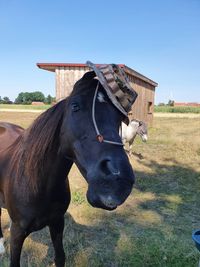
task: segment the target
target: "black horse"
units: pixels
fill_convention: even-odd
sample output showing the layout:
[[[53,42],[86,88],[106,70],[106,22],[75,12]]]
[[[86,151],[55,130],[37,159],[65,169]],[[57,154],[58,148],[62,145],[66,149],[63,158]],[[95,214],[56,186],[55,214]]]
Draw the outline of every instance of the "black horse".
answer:
[[[0,205],[7,209],[12,221],[11,232],[10,257],[10,267],[20,267],[20,255],[24,240],[31,232],[39,230],[46,226],[49,228],[55,252],[55,263],[57,267],[63,267],[65,263],[65,256],[62,242],[64,223],[64,215],[70,202],[70,190],[67,176],[74,162],[77,166],[88,183],[87,200],[94,207],[110,210],[114,210],[125,201],[131,192],[134,181],[134,173],[121,143],[121,139],[119,135],[119,128],[124,116],[112,103],[98,80],[94,78],[94,72],[87,72],[75,85],[71,95],[40,115],[28,129],[19,131],[17,137],[9,139],[8,146],[0,151]],[[96,130],[97,125],[102,135],[97,137]],[[102,102],[98,96],[99,92],[104,97]],[[3,136],[5,141],[6,128]],[[103,136],[109,141],[103,140]]]

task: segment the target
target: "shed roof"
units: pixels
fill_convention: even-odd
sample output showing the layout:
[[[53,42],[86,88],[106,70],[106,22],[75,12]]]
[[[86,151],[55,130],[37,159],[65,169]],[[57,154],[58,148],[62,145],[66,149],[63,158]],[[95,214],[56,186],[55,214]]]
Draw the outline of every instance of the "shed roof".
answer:
[[[42,69],[53,72],[55,72],[56,68],[63,67],[70,67],[74,68],[79,67],[87,68],[89,67],[85,64],[81,63],[37,63],[37,66]],[[154,81],[136,71],[130,68],[124,64],[118,64],[118,66],[122,67],[126,73],[130,75],[131,76],[138,78],[154,86],[155,87],[159,85]],[[103,65],[101,64],[94,64],[97,66]]]

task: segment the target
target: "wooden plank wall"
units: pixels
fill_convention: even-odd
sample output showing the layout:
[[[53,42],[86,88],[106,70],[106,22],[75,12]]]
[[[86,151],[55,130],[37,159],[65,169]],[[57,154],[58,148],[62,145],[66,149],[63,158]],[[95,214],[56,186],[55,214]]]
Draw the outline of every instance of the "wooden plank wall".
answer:
[[[155,87],[152,85],[142,80],[132,76],[128,75],[130,82],[134,89],[138,93],[138,97],[132,108],[132,115],[130,115],[130,118],[134,118],[145,122],[149,125],[152,125],[153,121],[153,109],[154,105]],[[56,99],[58,102],[70,94],[76,81],[82,77],[89,69],[88,67],[58,67],[56,70]],[[148,103],[152,103],[151,112],[149,112],[148,107]]]
[[[155,91],[155,87],[139,79],[132,76],[130,77],[129,75],[129,79],[131,84],[134,89],[138,94],[138,96],[135,102],[132,107],[132,111],[130,117],[130,118],[134,118],[145,122],[149,125],[152,125],[153,121],[153,111],[154,103]],[[149,106],[151,102],[151,109]]]
[[[84,73],[88,71],[90,69],[87,67],[57,67],[55,73],[56,71],[56,101],[59,101],[63,99],[70,94],[76,81],[80,79],[84,74]]]

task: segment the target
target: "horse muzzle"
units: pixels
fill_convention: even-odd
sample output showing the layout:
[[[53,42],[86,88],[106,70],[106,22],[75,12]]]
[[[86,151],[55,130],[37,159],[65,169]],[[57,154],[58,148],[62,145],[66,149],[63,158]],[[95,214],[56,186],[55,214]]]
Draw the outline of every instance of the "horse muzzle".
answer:
[[[145,134],[141,136],[143,142],[147,142],[148,138],[149,137]]]
[[[98,199],[92,198],[87,195],[88,202],[94,207],[97,208],[99,208],[111,211],[116,209],[120,204],[116,201],[110,196],[106,197],[102,195],[100,195]]]
[[[126,177],[122,177],[117,174],[115,175],[108,175],[105,177],[94,178],[94,180],[89,182],[88,185],[87,197],[88,201],[93,207],[100,208],[108,210],[113,210],[115,209],[122,204],[123,204],[128,197],[132,191],[133,186],[134,182],[134,178],[132,176],[130,180],[128,179],[127,181]]]

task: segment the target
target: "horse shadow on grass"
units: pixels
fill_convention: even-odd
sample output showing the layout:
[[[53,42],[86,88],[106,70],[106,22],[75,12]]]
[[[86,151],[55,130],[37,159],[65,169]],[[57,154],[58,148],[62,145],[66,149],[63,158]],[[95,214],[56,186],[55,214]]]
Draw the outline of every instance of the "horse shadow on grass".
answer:
[[[136,172],[136,176],[138,177],[136,187],[139,192],[143,194],[147,193],[151,193],[153,197],[138,204],[140,211],[151,211],[156,213],[160,219],[160,227],[154,229],[159,237],[159,234],[163,240],[163,244],[167,244],[172,247],[171,252],[174,258],[168,264],[164,261],[160,266],[193,266],[197,266],[199,256],[191,238],[192,230],[200,228],[200,214],[199,210],[200,202],[200,172],[188,165],[182,164],[173,158],[165,158],[165,164],[159,164],[155,161],[151,160],[147,162],[139,162],[150,169],[151,169],[151,173]],[[179,251],[179,255],[173,255],[173,251]]]
[[[175,207],[171,206],[171,210],[174,211],[169,215],[175,217],[179,216],[188,215],[184,217],[186,217],[190,214],[192,218],[188,218],[192,223],[198,222],[200,228],[200,213],[197,212],[199,208],[200,202],[200,172],[198,172],[189,166],[185,165],[183,166],[173,158],[165,158],[166,164],[159,164],[155,161],[151,161],[148,163],[142,162],[143,165],[150,168],[154,172],[151,174],[140,172],[136,172],[136,176],[138,177],[136,187],[141,192],[152,192],[156,196],[155,200],[146,201],[140,206],[144,209],[150,208],[154,209],[165,219],[169,216],[162,207],[169,207],[170,209],[170,204],[177,206]]]
[[[191,232],[200,226],[200,215],[199,211],[200,197],[200,173],[196,171],[189,166],[183,166],[172,158],[166,158],[166,164],[159,164],[154,161],[144,162],[139,162],[153,171],[150,173],[136,171],[137,182],[132,194],[122,207],[113,212],[95,212],[93,216],[91,208],[91,217],[87,218],[93,225],[83,225],[76,222],[68,212],[65,215],[65,227],[63,243],[66,255],[66,267],[73,267],[155,267],[159,266],[166,267],[189,267],[197,267],[198,254],[191,239]],[[30,235],[30,239],[37,245],[43,245],[48,248],[46,254],[39,266],[52,266],[53,258],[53,248],[47,228],[45,228],[42,233],[39,231]],[[23,258],[24,266],[38,266],[34,258],[29,260],[32,246],[23,253]]]
[[[70,267],[75,266],[79,267],[100,266],[112,266],[114,267],[113,262],[114,260],[111,255],[110,251],[114,251],[118,240],[120,235],[120,233],[114,229],[110,229],[108,222],[106,225],[104,220],[93,226],[89,226],[80,224],[76,222],[70,213],[66,212],[65,217],[65,225],[63,243],[66,256],[66,267]],[[40,267],[52,266],[53,262],[54,252],[52,243],[50,239],[51,238],[47,227],[43,231],[42,237],[40,231],[31,234],[30,237],[33,242],[40,245],[48,247],[47,252],[45,256],[40,264]],[[33,261],[30,266],[39,266],[34,264],[34,256]],[[27,251],[25,254],[24,251],[22,257],[27,257]],[[102,251],[107,247],[107,256],[105,251]],[[100,244],[104,244],[104,247],[100,247]],[[23,261],[27,263],[27,259]],[[106,263],[104,262],[106,259]]]

